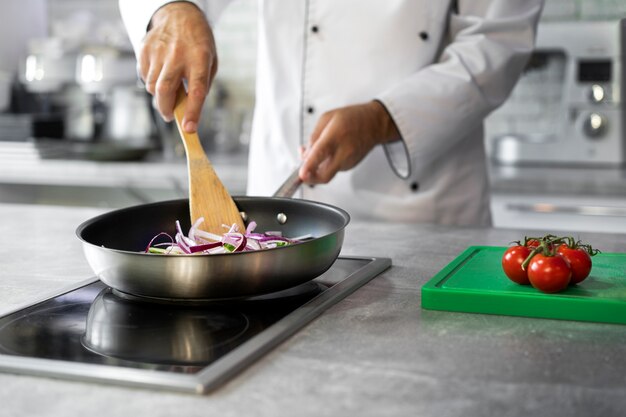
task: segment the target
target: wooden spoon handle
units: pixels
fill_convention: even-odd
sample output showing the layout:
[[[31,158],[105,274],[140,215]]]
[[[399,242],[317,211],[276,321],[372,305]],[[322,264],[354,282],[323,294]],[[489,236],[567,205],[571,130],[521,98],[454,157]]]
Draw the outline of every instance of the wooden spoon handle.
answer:
[[[174,114],[179,133],[184,144],[187,160],[189,183],[189,200],[191,221],[192,225],[199,217],[205,218],[200,227],[203,230],[220,235],[227,231],[223,226],[237,224],[241,233],[245,232],[245,226],[237,206],[215,172],[204,151],[197,133],[188,133],[183,130],[182,123],[187,101],[187,95],[182,84],[178,91]]]

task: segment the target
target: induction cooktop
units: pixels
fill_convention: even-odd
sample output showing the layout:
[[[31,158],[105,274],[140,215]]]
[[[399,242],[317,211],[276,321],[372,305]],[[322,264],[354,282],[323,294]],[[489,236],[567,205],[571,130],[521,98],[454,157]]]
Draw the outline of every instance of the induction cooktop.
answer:
[[[94,277],[78,284],[70,289],[19,308],[0,317],[0,372],[6,372],[204,394],[216,388],[291,336],[330,307],[391,266],[391,259],[370,257],[339,257],[330,269],[317,278],[296,287],[275,293],[238,299],[184,302],[136,297],[113,290]]]

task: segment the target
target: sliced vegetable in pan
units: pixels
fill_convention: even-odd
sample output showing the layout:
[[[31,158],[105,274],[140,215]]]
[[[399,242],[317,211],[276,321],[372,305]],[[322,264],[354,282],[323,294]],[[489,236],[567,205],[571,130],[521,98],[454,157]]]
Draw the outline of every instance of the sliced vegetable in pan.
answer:
[[[255,232],[257,225],[253,220],[249,223],[245,231],[240,232],[236,224],[229,227],[224,225],[227,230],[222,236],[207,232],[199,228],[205,219],[199,218],[191,227],[186,236],[178,220],[176,222],[176,234],[172,237],[169,233],[162,232],[153,237],[145,249],[145,253],[169,255],[212,254],[262,250],[291,245],[312,238],[311,234],[292,238],[283,237],[281,232],[275,231],[268,231],[264,233]],[[165,241],[157,242],[164,239]]]

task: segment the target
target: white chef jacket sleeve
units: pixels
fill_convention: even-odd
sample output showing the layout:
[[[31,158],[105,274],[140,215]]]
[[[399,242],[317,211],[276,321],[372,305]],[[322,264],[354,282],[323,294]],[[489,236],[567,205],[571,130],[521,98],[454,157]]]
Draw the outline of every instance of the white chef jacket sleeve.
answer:
[[[537,24],[544,0],[458,0],[458,11],[451,13],[448,24],[448,35],[451,40],[443,50],[436,62],[423,68],[375,97],[385,106],[397,125],[403,140],[385,145],[385,152],[394,171],[403,178],[409,177],[411,171],[425,168],[434,160],[440,157],[456,142],[466,137],[466,132],[474,131],[481,124],[488,113],[503,103],[510,93],[524,68],[534,46]]]
[[[119,0],[119,8],[121,16],[128,33],[132,45],[136,55],[138,56],[144,36],[145,36],[150,21],[155,12],[166,4],[181,0]],[[203,0],[183,0],[194,4],[199,8],[204,11],[212,27],[223,10],[232,0],[213,0],[209,1]]]

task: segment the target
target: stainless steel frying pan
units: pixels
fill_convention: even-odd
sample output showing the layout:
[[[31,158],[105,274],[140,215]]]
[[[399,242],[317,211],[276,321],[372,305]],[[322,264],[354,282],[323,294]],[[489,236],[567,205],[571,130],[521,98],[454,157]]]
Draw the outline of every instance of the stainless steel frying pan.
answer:
[[[258,224],[256,231],[281,231],[285,237],[293,237],[311,234],[314,238],[289,246],[259,251],[208,255],[160,255],[143,253],[150,240],[160,232],[174,233],[175,221],[180,220],[183,230],[190,228],[188,199],[182,199],[141,205],[113,211],[88,220],[78,227],[76,233],[82,242],[86,259],[97,276],[106,284],[114,289],[134,295],[167,299],[222,299],[243,297],[273,292],[296,286],[319,276],[333,264],[340,252],[349,216],[343,209],[312,201],[282,197],[233,197],[238,208]],[[276,194],[292,194],[298,184],[287,182]]]

